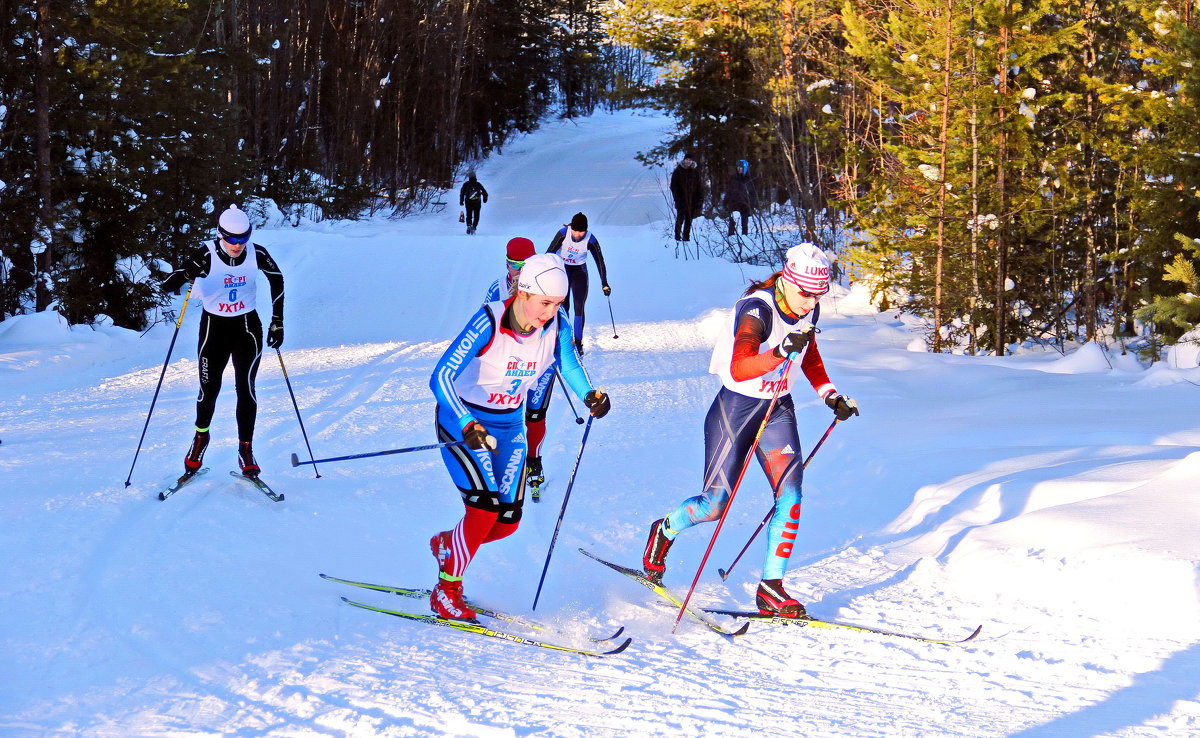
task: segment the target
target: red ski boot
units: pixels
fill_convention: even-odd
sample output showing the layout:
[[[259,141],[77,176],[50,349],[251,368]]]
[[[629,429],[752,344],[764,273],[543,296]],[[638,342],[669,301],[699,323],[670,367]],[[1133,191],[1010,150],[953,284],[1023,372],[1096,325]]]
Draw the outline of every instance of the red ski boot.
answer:
[[[255,479],[260,475],[260,468],[253,455],[251,442],[246,441],[239,442],[238,458],[242,475],[248,478]]]
[[[432,612],[440,618],[455,620],[475,621],[476,613],[463,599],[462,580],[449,580],[439,578],[438,583],[431,595],[430,604]]]
[[[659,519],[652,524],[643,556],[643,568],[648,579],[661,585],[665,571],[665,559],[673,541],[667,537],[663,531],[665,524],[665,519]]]
[[[197,430],[194,437],[189,450],[184,460],[185,469],[185,473],[195,473],[201,468],[205,451],[209,443],[210,435],[208,430],[203,431]]]
[[[791,618],[808,618],[804,605],[790,596],[783,588],[781,579],[761,580],[756,596],[756,604],[760,614]]]

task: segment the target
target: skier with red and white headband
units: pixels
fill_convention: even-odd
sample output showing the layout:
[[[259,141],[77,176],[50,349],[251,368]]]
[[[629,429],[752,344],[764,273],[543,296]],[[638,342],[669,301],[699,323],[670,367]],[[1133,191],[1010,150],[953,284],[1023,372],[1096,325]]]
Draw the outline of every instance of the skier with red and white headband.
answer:
[[[807,616],[804,606],[785,591],[782,581],[799,527],[803,462],[791,394],[800,371],[840,421],[859,414],[855,401],[839,393],[828,377],[817,346],[815,326],[820,316],[819,300],[830,288],[830,264],[823,251],[809,242],[790,247],[783,269],[752,285],[735,307],[733,327],[722,334],[714,348],[709,371],[720,376],[722,384],[705,418],[705,489],[698,495],[683,501],[673,512],[652,524],[643,557],[643,567],[648,578],[661,583],[666,569],[666,556],[677,535],[694,524],[717,520],[725,508],[771,401],[778,394],[754,454],[771,484],[776,505],[767,527],[767,554],[755,601],[760,613],[799,618]],[[782,374],[787,356],[800,355],[787,366],[787,377]]]
[[[522,516],[526,450],[524,408],[527,395],[543,375],[560,363],[565,382],[583,401],[595,418],[604,418],[611,406],[608,396],[596,391],[572,347],[573,337],[568,317],[560,310],[569,288],[562,259],[554,254],[536,254],[526,259],[519,273],[514,293],[506,299],[483,305],[451,343],[435,367],[430,384],[437,401],[436,428],[439,442],[465,442],[441,449],[443,459],[466,508],[464,517],[450,530],[435,534],[429,542],[439,570],[439,580],[430,598],[431,610],[441,618],[472,621],[477,613],[463,600],[462,577],[481,545],[514,534]]]

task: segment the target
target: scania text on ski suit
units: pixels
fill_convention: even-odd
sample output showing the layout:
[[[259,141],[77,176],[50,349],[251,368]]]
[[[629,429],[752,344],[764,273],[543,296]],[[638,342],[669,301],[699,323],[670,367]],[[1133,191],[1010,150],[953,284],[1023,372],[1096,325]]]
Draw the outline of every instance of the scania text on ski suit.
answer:
[[[567,276],[560,257],[552,253],[528,257],[520,271],[515,293],[503,302],[490,302],[479,309],[449,346],[434,369],[430,385],[436,399],[435,424],[439,442],[465,443],[442,448],[442,457],[466,507],[464,516],[453,529],[435,534],[429,542],[439,568],[439,580],[429,600],[434,614],[447,619],[474,619],[475,613],[463,600],[462,577],[481,544],[505,538],[516,531],[522,515],[526,446],[524,408],[526,397],[543,375],[559,364],[566,382],[598,419],[610,410],[609,396],[597,393],[571,346],[573,338],[567,317],[560,308],[567,293]]]

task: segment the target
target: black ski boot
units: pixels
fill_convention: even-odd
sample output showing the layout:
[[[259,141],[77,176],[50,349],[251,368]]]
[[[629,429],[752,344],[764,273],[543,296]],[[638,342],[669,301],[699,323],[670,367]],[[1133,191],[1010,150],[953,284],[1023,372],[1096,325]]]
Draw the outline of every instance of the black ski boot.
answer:
[[[756,596],[756,604],[760,614],[791,618],[809,618],[804,605],[790,596],[783,587],[781,579],[761,580]]]
[[[241,474],[247,478],[256,479],[260,473],[260,468],[253,455],[251,442],[247,441],[239,442],[238,458],[241,469]]]
[[[545,481],[541,458],[537,456],[531,456],[527,458],[526,473],[526,481],[530,490],[531,496],[534,501],[540,501],[540,489]]]
[[[665,559],[673,541],[667,537],[663,531],[665,524],[665,519],[659,519],[652,524],[643,556],[643,568],[648,579],[661,585],[665,571]]]
[[[184,460],[185,470],[185,474],[194,474],[201,468],[205,451],[209,443],[210,437],[209,431],[203,431],[197,430],[194,437],[189,450]]]

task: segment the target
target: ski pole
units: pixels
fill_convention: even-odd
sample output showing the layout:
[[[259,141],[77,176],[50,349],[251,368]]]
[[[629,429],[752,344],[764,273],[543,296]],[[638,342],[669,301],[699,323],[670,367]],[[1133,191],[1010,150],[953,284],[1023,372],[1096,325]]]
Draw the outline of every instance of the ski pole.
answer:
[[[774,505],[772,507],[753,533],[744,546],[727,569],[718,569],[719,575],[723,581],[727,580],[729,574],[740,559],[746,552],[752,543],[775,512]],[[823,444],[834,428],[839,421],[835,418],[808,456],[802,466],[802,470],[807,468],[809,463]]]
[[[791,353],[781,367],[780,375],[781,380],[776,383],[773,395],[767,407],[762,421],[756,433],[744,460],[737,478],[731,489],[729,498],[725,505],[708,546],[691,585],[678,613],[672,629],[673,634],[680,622],[696,586],[713,547],[734,500],[735,496],[758,446],[761,437],[765,430],[782,388],[793,360],[798,357],[799,353]]]
[[[321,478],[315,462],[311,448],[302,419],[290,380],[289,376],[284,363],[280,349],[276,347],[277,354],[281,368],[291,399],[308,452],[310,456],[310,461],[313,465],[316,478]]]
[[[613,316],[611,301],[611,295],[606,295],[609,310],[610,314],[610,320],[612,323],[614,331],[614,339],[618,339],[617,330],[615,324],[615,319]]]
[[[465,445],[465,440],[454,441],[374,452],[336,457],[307,461],[301,461],[296,453],[291,454],[291,466],[296,467],[302,465],[340,461],[396,454]]]
[[[130,470],[124,485],[127,489],[130,485],[132,474],[137,461],[162,384],[169,361],[181,326],[192,289],[190,282],[180,312],[176,321],[175,329],[169,345],[168,350],[152,400]]]
[[[579,415],[574,406],[571,396],[570,389],[557,366],[556,365],[555,370],[563,387],[564,394],[570,407],[572,412],[575,416],[575,420],[576,424],[583,424],[584,420]],[[547,391],[550,391],[549,387]]]
[[[572,488],[594,417],[589,415],[582,438],[580,448],[565,493],[561,511],[558,517],[541,576],[531,610],[536,610],[537,606],[556,542],[569,500]]]

